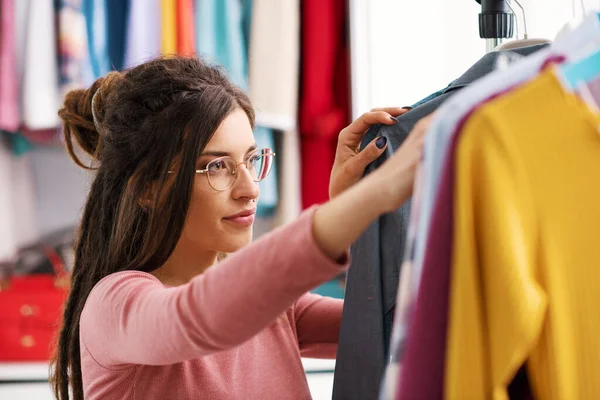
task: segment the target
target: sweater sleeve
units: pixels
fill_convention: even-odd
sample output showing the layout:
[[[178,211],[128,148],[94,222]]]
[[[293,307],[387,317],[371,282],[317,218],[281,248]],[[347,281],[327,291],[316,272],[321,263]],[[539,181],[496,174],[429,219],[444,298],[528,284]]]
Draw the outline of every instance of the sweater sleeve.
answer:
[[[300,298],[295,305],[294,312],[296,324],[296,329],[301,353],[302,357],[317,358],[335,359],[337,351],[340,327],[343,307],[343,300],[307,293]]]
[[[80,321],[80,340],[97,362],[106,368],[125,367],[129,364],[168,365],[235,347],[251,338],[287,309],[304,293],[340,273],[348,265],[335,263],[320,251],[312,236],[312,218],[316,209],[312,207],[291,224],[277,229],[191,280],[188,284],[168,289],[152,275],[137,271],[126,271],[109,275],[95,286],[87,300]]]

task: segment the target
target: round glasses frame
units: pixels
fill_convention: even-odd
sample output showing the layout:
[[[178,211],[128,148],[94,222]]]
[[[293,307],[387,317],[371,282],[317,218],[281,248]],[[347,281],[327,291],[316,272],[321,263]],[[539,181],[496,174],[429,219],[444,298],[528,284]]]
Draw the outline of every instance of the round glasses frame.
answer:
[[[267,171],[259,175],[260,179],[253,179],[254,182],[261,182],[270,174],[273,164],[272,160],[277,154],[269,148],[264,148],[251,153],[243,162],[237,162],[230,156],[219,157],[209,162],[204,169],[199,169],[195,170],[195,174],[202,174],[206,176],[209,184],[214,191],[224,191],[230,188],[235,182],[238,176],[237,172],[239,165],[244,165],[249,172],[251,167],[249,164],[255,157],[259,157],[263,158],[262,163],[267,162],[267,158],[271,159],[271,161],[267,166]],[[211,167],[217,163],[225,160],[232,160],[233,167],[229,173],[233,178],[229,184],[225,187],[221,187],[217,188],[211,180],[209,172],[211,171]],[[175,171],[168,171],[168,173],[175,173]]]

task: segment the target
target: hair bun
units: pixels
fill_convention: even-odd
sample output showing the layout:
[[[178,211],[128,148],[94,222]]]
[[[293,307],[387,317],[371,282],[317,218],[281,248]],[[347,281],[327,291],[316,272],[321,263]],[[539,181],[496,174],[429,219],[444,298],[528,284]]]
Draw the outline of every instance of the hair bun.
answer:
[[[101,136],[103,115],[106,106],[105,101],[113,84],[123,76],[118,72],[111,72],[107,76],[99,78],[87,89],[72,90],[65,95],[63,107],[57,112],[63,123],[63,130],[67,149],[69,154],[76,164],[86,169],[95,169],[88,165],[85,165],[75,153],[73,142],[73,137],[82,149],[96,161],[101,161],[102,140]]]

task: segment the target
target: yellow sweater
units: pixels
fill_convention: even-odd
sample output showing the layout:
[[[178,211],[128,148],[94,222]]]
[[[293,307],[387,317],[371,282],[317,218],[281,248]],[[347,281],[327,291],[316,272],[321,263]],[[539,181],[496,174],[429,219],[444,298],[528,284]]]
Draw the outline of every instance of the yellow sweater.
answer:
[[[456,155],[456,172],[453,250],[445,386],[446,399],[508,399],[506,388],[522,364],[526,362],[529,379],[536,399],[562,399],[567,400],[600,399],[600,136],[597,129],[600,124],[600,116],[594,114],[575,96],[564,91],[553,70],[548,69],[532,82],[484,106],[469,119],[459,139]]]

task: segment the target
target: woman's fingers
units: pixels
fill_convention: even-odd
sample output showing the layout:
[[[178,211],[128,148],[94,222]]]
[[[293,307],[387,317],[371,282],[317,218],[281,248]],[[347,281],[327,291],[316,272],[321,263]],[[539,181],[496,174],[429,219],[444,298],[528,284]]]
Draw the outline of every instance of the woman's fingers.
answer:
[[[339,140],[341,144],[353,148],[358,147],[369,127],[376,124],[380,124],[391,125],[397,122],[390,113],[383,111],[372,111],[364,114],[355,120],[340,132]]]

